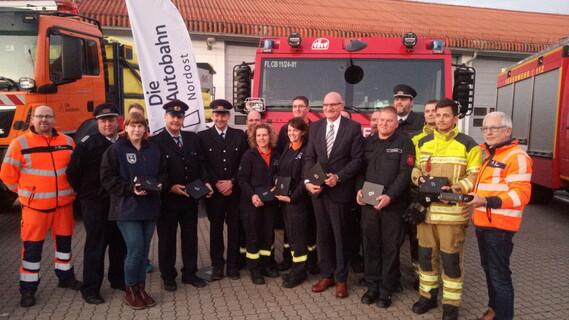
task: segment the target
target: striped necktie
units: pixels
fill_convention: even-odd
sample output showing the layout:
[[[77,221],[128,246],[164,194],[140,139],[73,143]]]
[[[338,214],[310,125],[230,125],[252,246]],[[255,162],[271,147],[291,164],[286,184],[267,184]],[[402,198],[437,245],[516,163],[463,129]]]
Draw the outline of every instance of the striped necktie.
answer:
[[[328,132],[326,136],[327,155],[329,158],[334,142],[334,125],[332,124],[330,124]]]
[[[175,136],[173,137],[175,141],[179,148],[182,148],[182,144],[181,140],[179,136]]]

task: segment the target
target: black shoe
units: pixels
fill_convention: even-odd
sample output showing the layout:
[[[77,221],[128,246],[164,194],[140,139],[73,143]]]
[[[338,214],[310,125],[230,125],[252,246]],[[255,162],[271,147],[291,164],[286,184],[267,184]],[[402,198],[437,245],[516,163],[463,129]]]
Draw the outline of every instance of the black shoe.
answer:
[[[35,305],[36,301],[34,293],[25,293],[21,295],[20,306],[24,308],[31,307]]]
[[[285,288],[293,288],[303,283],[307,278],[307,277],[306,273],[303,274],[294,276],[294,275],[287,274],[286,278],[283,275],[283,280],[282,287]]]
[[[92,304],[96,305],[104,303],[105,301],[101,295],[99,294],[95,294],[97,295],[83,296],[83,298],[88,304]]]
[[[361,303],[364,304],[368,304],[368,305],[373,303],[377,300],[379,296],[379,292],[378,292],[374,290],[370,290],[368,289],[364,294],[361,299]]]
[[[321,271],[317,263],[311,263],[307,265],[307,270],[309,274],[314,275],[320,274]]]
[[[430,310],[430,309],[437,308],[438,304],[436,298],[432,299],[427,298],[423,296],[421,296],[417,302],[412,306],[412,311],[417,314],[423,314]]]
[[[236,268],[228,268],[227,271],[227,275],[230,279],[235,280],[239,280],[240,278],[240,273],[238,269]]]
[[[190,275],[186,277],[182,277],[182,283],[187,284],[189,284],[197,288],[201,288],[206,286],[206,281],[200,278],[193,274]]]
[[[219,280],[223,279],[224,275],[224,266],[213,266],[212,273],[212,280]]]
[[[277,265],[278,272],[279,271],[285,271],[291,268],[292,266],[292,261],[289,259],[284,259],[282,262]]]
[[[359,281],[359,285],[363,287],[367,287],[367,283],[365,279],[365,277],[361,277]]]
[[[123,291],[127,290],[126,289],[124,284],[115,284],[111,283],[110,287],[113,289],[117,289]]]
[[[253,283],[258,285],[265,284],[265,280],[262,273],[258,272],[254,272],[256,273],[251,273],[251,279]]]
[[[386,296],[388,297],[379,297],[379,299],[377,301],[377,306],[381,308],[386,308],[390,307],[392,303],[391,296]]]
[[[175,280],[168,280],[163,282],[163,287],[165,291],[167,291],[172,292],[177,290],[177,284]]]
[[[443,320],[457,320],[458,318],[458,307],[446,304],[443,304]]]
[[[279,277],[279,273],[280,274],[278,271],[271,268],[266,268],[262,270],[262,275],[271,278],[275,278]]]
[[[59,282],[58,287],[61,288],[67,288],[78,291],[79,290],[81,290],[83,286],[83,284],[82,282],[77,280],[78,279],[73,279],[65,282]]]

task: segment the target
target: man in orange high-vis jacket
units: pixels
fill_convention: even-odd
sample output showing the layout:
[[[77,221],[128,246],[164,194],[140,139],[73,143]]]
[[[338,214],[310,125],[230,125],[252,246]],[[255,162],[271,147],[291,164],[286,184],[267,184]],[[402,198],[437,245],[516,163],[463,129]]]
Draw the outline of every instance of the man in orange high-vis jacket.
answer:
[[[482,266],[486,275],[489,295],[488,309],[480,319],[489,319],[504,320],[513,319],[514,313],[514,292],[509,264],[513,246],[512,240],[514,235],[519,229],[524,207],[530,200],[531,188],[532,160],[518,145],[518,141],[510,137],[512,130],[512,120],[502,112],[492,112],[485,116],[482,129],[485,141],[481,146],[485,156],[484,161],[476,181],[475,192],[471,193],[475,198],[467,204],[475,209],[472,218],[475,225]]]
[[[66,170],[75,144],[70,137],[59,133],[54,129],[55,117],[53,110],[47,106],[37,106],[33,114],[32,125],[28,131],[11,142],[1,167],[0,177],[10,190],[17,193],[22,207],[21,236],[23,241],[22,254],[22,264],[20,268],[20,291],[22,296],[20,304],[23,308],[35,305],[35,295],[40,279],[41,254],[44,240],[48,230],[52,229],[55,251],[55,271],[59,281],[59,287],[80,290],[83,283],[75,279],[71,256],[71,239],[74,229],[73,210],[74,192],[66,177]]]

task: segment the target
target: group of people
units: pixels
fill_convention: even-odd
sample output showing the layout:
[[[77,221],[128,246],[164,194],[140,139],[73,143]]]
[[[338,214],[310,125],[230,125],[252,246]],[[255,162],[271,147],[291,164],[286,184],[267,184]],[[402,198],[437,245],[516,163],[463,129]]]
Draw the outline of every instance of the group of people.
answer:
[[[163,105],[165,129],[150,138],[146,119],[135,107],[126,115],[123,132],[119,132],[119,110],[114,104],[100,104],[94,111],[99,130],[76,142],[54,129],[55,113],[48,105],[34,108],[31,129],[11,143],[1,168],[0,177],[11,190],[18,193],[22,208],[22,265],[20,269],[21,307],[33,306],[38,285],[42,245],[49,227],[54,235],[56,270],[60,287],[80,290],[85,301],[94,305],[105,302],[100,292],[104,277],[105,251],[109,248],[108,278],[112,288],[125,290],[124,303],[137,310],[157,304],[144,289],[150,243],[156,227],[158,236],[158,263],[164,290],[177,291],[176,249],[178,228],[181,236],[182,282],[200,288],[208,283],[196,276],[198,199],[194,199],[185,186],[199,179],[208,188],[205,201],[210,227],[210,254],[213,280],[240,278],[240,269],[246,265],[253,283],[265,284],[265,277],[277,278],[280,270],[291,268],[283,277],[282,287],[293,288],[305,282],[308,272],[322,275],[311,291],[320,293],[335,285],[336,298],[346,298],[349,261],[354,249],[350,244],[350,223],[355,207],[359,207],[365,291],[360,302],[388,308],[401,285],[400,248],[408,233],[420,297],[411,310],[420,315],[438,306],[439,277],[442,273],[443,319],[457,319],[464,277],[463,250],[469,207],[475,208],[472,216],[489,293],[488,309],[481,319],[512,319],[514,297],[509,264],[513,236],[519,227],[523,210],[530,198],[531,160],[510,136],[512,124],[506,113],[493,112],[485,116],[482,129],[486,143],[479,145],[458,130],[458,105],[449,99],[427,101],[424,116],[412,110],[417,91],[404,83],[394,87],[394,106],[381,108],[371,115],[372,134],[364,139],[360,124],[342,115],[345,106],[341,94],[332,91],[323,98],[323,119],[309,121],[309,99],[300,95],[292,100],[293,118],[277,133],[254,110],[249,113],[247,133],[229,126],[231,104],[222,98],[211,102],[213,126],[197,134],[182,130],[187,104],[176,99]],[[76,195],[79,200],[86,233],[84,252],[83,284],[75,278],[72,262],[73,204]],[[422,196],[417,188],[435,176],[449,179],[440,191],[473,195],[470,202],[451,202],[434,199],[429,203],[414,201]],[[274,256],[274,219],[282,211],[285,231],[285,260],[277,266]],[[375,203],[364,202],[364,184],[382,185],[383,193],[372,197]],[[322,183],[316,183],[311,174],[317,166],[326,172]],[[160,191],[141,187],[149,179]],[[224,223],[227,227],[227,251],[223,239]],[[283,193],[277,190],[285,180],[288,186]],[[413,219],[402,218],[410,211]]]

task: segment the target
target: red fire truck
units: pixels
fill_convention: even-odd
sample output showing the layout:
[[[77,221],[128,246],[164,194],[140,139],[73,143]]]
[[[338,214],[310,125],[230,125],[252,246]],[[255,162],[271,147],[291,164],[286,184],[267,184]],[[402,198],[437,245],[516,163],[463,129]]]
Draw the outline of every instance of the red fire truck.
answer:
[[[498,77],[497,110],[505,112],[512,117],[513,123],[512,136],[518,139],[522,147],[524,147],[533,160],[532,193],[532,203],[547,203],[552,199],[554,190],[561,189],[567,190],[569,185],[569,83],[568,79],[569,55],[569,37],[557,43],[542,51],[535,54],[504,70]]]
[[[451,53],[444,46],[443,39],[419,38],[414,33],[407,33],[401,38],[390,38],[372,37],[355,39],[326,37],[314,38],[301,38],[298,33],[293,33],[287,38],[261,38],[254,63],[244,63],[234,67],[234,101],[237,111],[256,109],[265,113],[265,119],[278,129],[291,118],[291,99],[301,94],[309,98],[312,113],[308,116],[314,121],[321,117],[323,97],[332,90],[341,93],[346,103],[346,109],[352,113],[352,119],[361,123],[366,136],[369,132],[369,114],[384,106],[391,105],[393,101],[393,86],[402,83],[410,85],[418,92],[413,109],[422,113],[425,101],[451,96],[462,104],[461,111],[462,115],[468,114],[473,102],[474,82],[474,69],[463,66],[456,67],[453,95],[453,69]],[[254,64],[253,73],[250,66]]]

